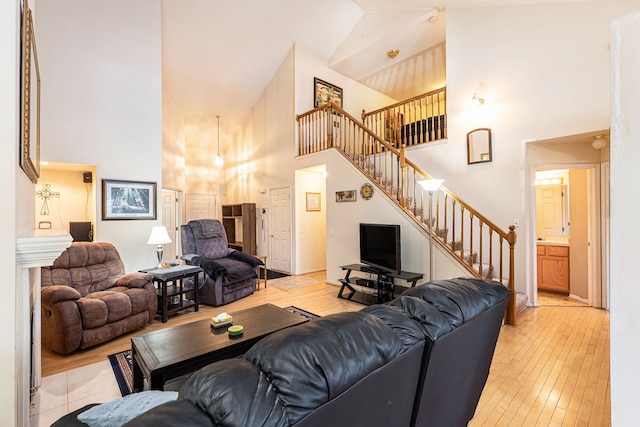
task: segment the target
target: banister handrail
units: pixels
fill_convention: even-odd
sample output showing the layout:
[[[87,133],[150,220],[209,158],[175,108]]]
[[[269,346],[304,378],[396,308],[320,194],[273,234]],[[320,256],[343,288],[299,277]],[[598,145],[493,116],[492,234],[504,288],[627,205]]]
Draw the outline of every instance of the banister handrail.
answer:
[[[435,242],[450,254],[473,276],[492,278],[506,284],[512,293],[505,318],[507,324],[515,325],[514,252],[516,240],[515,226],[511,226],[505,231],[443,185],[435,194],[436,213],[429,224],[424,215],[424,193],[416,182],[433,177],[407,158],[405,146],[398,148],[375,133],[337,105],[326,104],[296,116],[298,124],[298,156],[335,148],[356,167],[369,177],[382,193],[389,197],[426,233],[432,235]],[[503,270],[508,262],[508,278]],[[494,264],[495,257],[499,263],[496,271]],[[505,243],[509,245],[506,253]]]
[[[321,106],[317,107],[312,110],[296,115],[296,121],[300,122],[299,121],[319,111],[332,110],[336,110],[337,113],[348,118],[353,122],[358,124],[362,129],[362,131],[369,135],[372,138],[385,147],[386,150],[388,150],[398,156],[400,156],[400,151],[388,143],[383,139],[367,128],[362,126],[358,122],[358,120],[340,107],[329,103],[326,103]]]
[[[367,112],[363,108],[362,113],[362,118],[363,122],[366,117],[373,115],[395,108],[411,103],[411,102],[442,93],[446,93],[446,87],[440,88],[413,97],[384,107],[379,109]]]

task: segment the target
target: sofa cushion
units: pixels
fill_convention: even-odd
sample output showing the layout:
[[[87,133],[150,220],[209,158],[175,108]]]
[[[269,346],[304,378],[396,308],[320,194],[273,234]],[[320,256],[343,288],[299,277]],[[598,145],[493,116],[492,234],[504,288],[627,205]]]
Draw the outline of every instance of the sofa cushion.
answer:
[[[102,292],[97,292],[87,295],[86,299],[98,299],[105,303],[107,307],[107,322],[110,323],[123,319],[130,316],[132,312],[131,300],[130,300],[129,296],[122,292],[106,291],[100,291]]]
[[[377,317],[367,313],[345,312],[324,317],[295,327],[279,331],[264,338],[252,347],[243,357],[260,368],[268,382],[277,390],[279,399],[286,405],[289,421],[293,424],[302,418],[315,408],[337,396],[370,372],[385,364],[398,355],[404,352],[404,346],[393,330]]]
[[[92,292],[104,290],[113,286],[116,280],[125,274],[124,266],[115,247],[109,243],[103,242],[75,242],[54,261],[52,267],[43,267],[42,272],[42,286],[59,285],[70,286],[78,290],[83,297]]]
[[[121,293],[125,295],[129,298],[130,306],[130,313],[135,314],[140,312],[145,311],[150,309],[149,294],[147,290],[139,288],[131,288],[117,287],[112,289],[112,291]]]
[[[250,362],[242,359],[226,359],[204,367],[189,379],[180,390],[179,399],[186,399],[202,410],[206,412],[216,426],[289,426],[289,421],[283,403],[278,397],[277,389],[270,384],[266,375]],[[146,425],[139,423],[135,425]]]
[[[200,220],[194,220],[187,222],[193,231],[193,235],[195,240],[196,253],[214,260],[219,258],[226,257],[230,251],[228,244],[226,233],[219,220],[204,219]]]
[[[472,319],[508,296],[510,291],[498,282],[480,279],[468,278],[435,280],[425,285],[415,287],[404,292],[401,296],[413,296],[427,302],[437,309],[447,320],[453,329]]]
[[[82,329],[90,329],[105,325],[107,323],[108,309],[106,303],[99,299],[83,297],[77,300],[77,305],[80,313]]]

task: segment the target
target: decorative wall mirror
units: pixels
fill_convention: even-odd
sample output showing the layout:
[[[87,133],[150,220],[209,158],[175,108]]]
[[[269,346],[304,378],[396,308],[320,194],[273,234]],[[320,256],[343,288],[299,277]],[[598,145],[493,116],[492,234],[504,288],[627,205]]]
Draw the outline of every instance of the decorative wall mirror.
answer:
[[[21,90],[22,100],[21,134],[20,147],[20,165],[32,182],[36,185],[40,171],[40,140],[39,125],[40,103],[40,79],[32,16],[27,0],[24,0],[22,6],[22,44],[21,48],[22,64],[22,86]]]
[[[467,148],[468,164],[472,164],[483,163],[492,161],[492,153],[491,130],[488,128],[481,128],[470,131],[467,135]]]

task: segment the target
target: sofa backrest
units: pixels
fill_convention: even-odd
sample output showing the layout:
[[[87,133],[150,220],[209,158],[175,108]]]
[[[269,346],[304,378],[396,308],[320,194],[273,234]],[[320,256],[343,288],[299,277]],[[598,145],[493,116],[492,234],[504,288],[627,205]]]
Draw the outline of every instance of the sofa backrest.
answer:
[[[510,294],[509,290],[498,282],[469,278],[461,278],[435,281],[408,290],[390,304],[402,308],[408,315],[421,323],[428,332],[420,381],[416,395],[412,426],[466,426],[473,417],[483,389],[489,374],[489,370]]]
[[[116,281],[125,274],[125,268],[117,250],[111,243],[103,242],[73,242],[54,262],[52,266],[41,268],[41,286],[61,285],[73,287],[83,296],[93,292],[100,291],[113,287]]]
[[[229,254],[228,242],[226,232],[223,226],[219,220],[209,219],[190,220],[186,225],[180,225],[182,249],[184,254],[196,254],[211,259],[216,259],[225,257]]]

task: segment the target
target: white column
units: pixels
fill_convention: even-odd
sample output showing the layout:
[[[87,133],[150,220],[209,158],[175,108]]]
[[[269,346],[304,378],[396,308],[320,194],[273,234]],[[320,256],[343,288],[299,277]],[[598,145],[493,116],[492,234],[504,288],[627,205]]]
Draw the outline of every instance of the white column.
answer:
[[[64,230],[35,230],[27,234],[16,238],[16,383],[16,405],[17,425],[28,425],[30,402],[30,396],[36,393],[41,384],[40,317],[41,313],[40,300],[40,268],[44,266],[50,266],[66,248],[71,245],[72,237]]]

